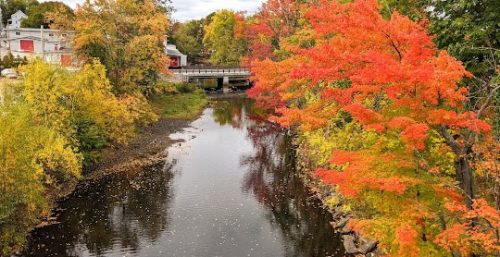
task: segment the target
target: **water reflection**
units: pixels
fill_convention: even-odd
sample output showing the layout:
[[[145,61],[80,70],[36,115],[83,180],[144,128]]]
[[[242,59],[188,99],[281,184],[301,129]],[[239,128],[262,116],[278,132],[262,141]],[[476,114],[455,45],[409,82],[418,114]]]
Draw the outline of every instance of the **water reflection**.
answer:
[[[227,106],[235,106],[225,101],[218,106],[218,111],[213,113],[218,117],[227,117],[231,116],[238,122],[231,122],[241,127],[241,123],[246,123],[247,134],[252,143],[254,150],[252,154],[242,156],[241,165],[247,170],[242,185],[242,190],[247,193],[252,193],[258,202],[267,207],[269,221],[280,229],[287,245],[285,256],[344,256],[339,235],[335,234],[329,224],[331,216],[321,208],[320,202],[311,198],[311,194],[306,188],[296,173],[295,153],[291,146],[291,138],[279,127],[268,123],[257,113],[249,110],[253,110],[253,102],[247,99],[238,101],[240,108],[223,108]],[[247,117],[242,117],[241,112],[246,113]]]
[[[328,224],[330,217],[311,196],[295,175],[294,151],[290,148],[290,140],[280,128],[266,122],[261,113],[254,109],[252,101],[243,98],[215,101],[191,127],[172,136],[186,141],[168,148],[169,161],[167,170],[160,164],[148,168],[138,175],[117,175],[76,194],[62,204],[58,220],[60,224],[36,230],[23,256],[195,256],[200,257],[209,256],[310,257],[343,256],[339,241]]]
[[[229,124],[234,128],[238,129],[242,127],[244,115],[243,114],[246,108],[248,110],[251,105],[251,101],[248,99],[228,99],[226,100],[212,101],[213,111],[213,117],[216,122],[221,125],[225,125]]]
[[[146,168],[144,172],[130,179],[124,174],[112,177],[91,186],[87,189],[83,188],[68,200],[62,203],[56,214],[59,214],[58,220],[59,224],[46,227],[35,231],[23,256],[103,256],[115,249],[119,249],[123,253],[135,253],[141,245],[146,245],[157,240],[168,225],[168,210],[171,196],[170,183],[173,174],[167,170],[163,171],[163,163]]]

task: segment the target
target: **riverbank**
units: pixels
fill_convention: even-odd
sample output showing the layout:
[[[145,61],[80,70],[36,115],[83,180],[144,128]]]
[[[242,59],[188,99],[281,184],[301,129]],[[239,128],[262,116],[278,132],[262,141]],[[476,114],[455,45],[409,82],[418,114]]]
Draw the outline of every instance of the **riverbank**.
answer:
[[[152,166],[159,163],[164,162],[167,156],[165,150],[167,147],[179,141],[170,139],[170,135],[183,129],[192,121],[197,118],[208,103],[207,97],[200,90],[195,92],[178,94],[170,94],[156,97],[151,101],[154,111],[159,117],[158,121],[152,123],[140,128],[136,136],[126,144],[110,146],[102,150],[98,161],[83,171],[83,177],[78,181],[74,181],[66,184],[62,189],[54,191],[50,193],[50,201],[54,207],[57,207],[57,203],[73,194],[76,190],[83,190],[90,185],[114,174],[125,172],[129,174],[133,174],[141,170],[145,167]],[[53,224],[55,221],[55,217],[46,217],[36,227],[41,227]]]
[[[171,140],[169,136],[187,126],[193,120],[197,118],[208,103],[207,98],[203,92],[199,91],[189,93],[173,94],[153,97],[151,103],[156,114],[160,117],[159,120],[140,129],[138,135],[127,144],[108,148],[102,152],[100,161],[92,166],[86,173],[84,181],[90,182],[118,172],[133,172],[139,170],[143,167],[153,165],[166,159],[165,148],[178,141]]]
[[[176,94],[170,94],[159,96],[153,97],[152,101],[152,105],[155,111],[161,118],[166,119],[171,119],[190,120],[194,119],[200,115],[202,110],[208,103],[207,95],[201,90],[194,90],[193,92]]]
[[[379,241],[369,240],[363,235],[355,231],[350,227],[349,223],[353,215],[350,207],[345,201],[344,197],[333,187],[324,183],[314,175],[318,160],[314,159],[315,154],[305,138],[301,138],[297,133],[292,130],[288,132],[293,136],[293,143],[296,149],[297,163],[297,169],[303,182],[321,203],[323,208],[331,214],[332,219],[330,225],[340,236],[345,252],[349,256],[360,256],[373,257],[382,255],[378,250]]]

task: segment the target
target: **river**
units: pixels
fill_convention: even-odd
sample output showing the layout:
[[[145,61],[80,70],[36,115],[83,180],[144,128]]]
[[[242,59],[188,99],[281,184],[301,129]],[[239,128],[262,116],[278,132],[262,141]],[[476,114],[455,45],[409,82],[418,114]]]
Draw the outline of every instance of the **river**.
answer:
[[[181,132],[171,135],[173,139],[181,140],[168,148],[168,161],[144,169],[138,174],[121,174],[112,176],[78,191],[60,204],[56,211],[58,223],[35,230],[32,235],[23,256],[144,256],[213,257],[217,256],[234,257],[244,256],[275,257],[285,256],[296,257],[343,256],[341,242],[329,224],[331,215],[322,209],[320,203],[309,193],[296,175],[294,154],[289,139],[281,129],[263,120],[248,99],[241,98],[214,101],[201,116]]]

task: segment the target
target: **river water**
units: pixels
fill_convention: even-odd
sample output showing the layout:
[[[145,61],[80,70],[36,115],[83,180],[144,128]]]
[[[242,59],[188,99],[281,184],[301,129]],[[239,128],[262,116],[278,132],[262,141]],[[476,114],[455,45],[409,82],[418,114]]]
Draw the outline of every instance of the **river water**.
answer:
[[[232,257],[247,256],[270,257],[291,256],[300,257],[343,256],[340,240],[329,225],[331,217],[310,194],[295,175],[294,153],[291,149],[289,139],[282,130],[264,121],[247,98],[233,98],[213,102],[196,121],[179,133],[170,136],[181,141],[168,148],[168,161],[147,168],[134,176],[123,174],[115,175],[78,192],[62,203],[57,213],[59,223],[36,230],[33,235],[23,256],[145,256],[212,257],[219,256]]]

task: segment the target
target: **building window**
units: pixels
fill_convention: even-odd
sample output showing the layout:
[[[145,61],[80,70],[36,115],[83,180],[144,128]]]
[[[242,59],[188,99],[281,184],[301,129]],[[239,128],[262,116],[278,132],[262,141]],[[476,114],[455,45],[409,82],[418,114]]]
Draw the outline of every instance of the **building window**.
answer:
[[[17,35],[21,35],[21,32],[17,31],[14,33]]]
[[[52,37],[55,35],[53,33],[49,33],[49,36]]]
[[[66,37],[68,35],[64,33],[60,35],[63,37]]]
[[[22,51],[29,52],[33,52],[34,50],[34,45],[33,40],[20,40],[20,48]]]

